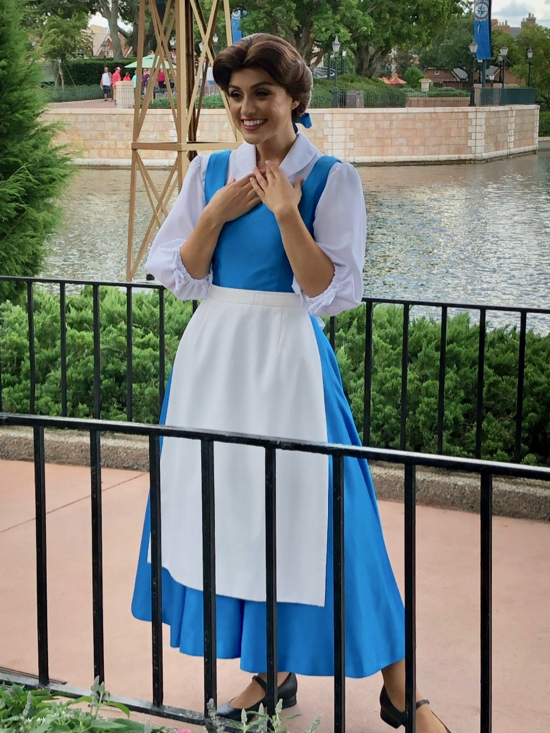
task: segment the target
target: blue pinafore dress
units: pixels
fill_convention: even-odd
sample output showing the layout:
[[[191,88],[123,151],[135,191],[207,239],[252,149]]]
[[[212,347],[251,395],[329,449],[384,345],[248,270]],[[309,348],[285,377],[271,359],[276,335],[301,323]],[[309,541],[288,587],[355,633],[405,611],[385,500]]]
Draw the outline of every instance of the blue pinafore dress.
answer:
[[[366,460],[345,458],[345,502],[346,676],[358,678],[369,676],[404,657],[404,608],[386,551],[374,488]],[[293,275],[274,216],[261,204],[244,216],[224,226],[212,262],[213,285],[218,294],[256,293],[260,303],[262,295],[288,294],[291,299]],[[278,668],[300,674],[332,676],[334,672],[332,536],[332,475],[329,461],[328,484],[323,490],[328,498],[328,516],[326,524],[326,556],[324,560],[324,603],[320,605],[278,601]],[[219,658],[240,658],[242,669],[253,673],[266,672],[266,602],[219,594],[217,598],[217,653]],[[163,622],[170,626],[170,644],[185,654],[200,656],[204,655],[203,591],[177,581],[165,564],[163,551],[162,590]],[[315,318],[307,317],[313,343],[311,358],[320,361],[327,439],[329,443],[362,445],[344,392],[338,367],[332,348]],[[138,619],[151,621],[151,568],[149,556],[150,514],[148,504],[146,512],[131,612]],[[300,213],[312,236],[315,210],[335,159],[325,156],[319,159],[303,185]],[[210,155],[206,174],[205,193],[207,203],[226,183],[230,150]],[[165,425],[179,361],[178,356],[167,387],[160,423]],[[200,329],[200,343],[204,345],[209,336],[206,318]],[[185,346],[185,333],[180,348],[193,348]],[[164,489],[161,467],[161,495]],[[207,297],[191,321],[207,301]],[[216,342],[210,346],[215,353]]]

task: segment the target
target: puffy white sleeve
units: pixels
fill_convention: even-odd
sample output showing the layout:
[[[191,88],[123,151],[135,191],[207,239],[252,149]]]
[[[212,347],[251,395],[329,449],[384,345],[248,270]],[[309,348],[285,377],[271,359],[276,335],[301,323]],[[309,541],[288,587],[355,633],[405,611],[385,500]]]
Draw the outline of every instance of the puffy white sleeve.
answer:
[[[176,201],[154,240],[146,262],[146,270],[180,299],[200,299],[205,297],[211,284],[212,277],[211,273],[206,277],[198,280],[191,277],[181,261],[180,249],[195,227],[205,207],[204,180],[206,168],[206,161],[203,156],[196,156],[190,164],[181,189]]]
[[[335,163],[328,176],[326,185],[317,206],[313,227],[315,241],[333,262],[335,269],[334,277],[326,290],[317,296],[311,298],[304,293],[295,279],[292,286],[294,291],[299,294],[306,309],[312,316],[331,316],[358,305],[363,295],[363,283],[362,278],[366,241],[366,213],[364,195],[360,178],[355,168],[350,163]]]

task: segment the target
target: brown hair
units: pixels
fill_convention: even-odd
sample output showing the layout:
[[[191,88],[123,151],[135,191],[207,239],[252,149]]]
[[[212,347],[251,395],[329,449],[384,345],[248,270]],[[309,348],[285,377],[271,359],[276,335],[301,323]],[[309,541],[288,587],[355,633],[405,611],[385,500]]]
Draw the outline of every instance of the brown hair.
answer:
[[[304,60],[292,45],[279,37],[265,33],[257,33],[243,38],[233,45],[220,52],[216,58],[213,67],[214,80],[223,91],[227,93],[232,73],[239,70],[253,68],[262,69],[271,76],[276,83],[284,88],[292,99],[300,104],[292,111],[292,118],[294,122],[305,112],[310,100],[312,85],[312,74]]]

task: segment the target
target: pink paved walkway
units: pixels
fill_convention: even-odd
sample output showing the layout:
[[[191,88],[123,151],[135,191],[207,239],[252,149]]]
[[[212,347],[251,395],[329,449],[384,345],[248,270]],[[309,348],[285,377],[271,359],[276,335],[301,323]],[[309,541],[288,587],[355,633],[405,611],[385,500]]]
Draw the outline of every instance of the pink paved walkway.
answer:
[[[474,515],[431,508],[418,507],[418,670],[421,689],[454,733],[479,732],[479,600],[479,518]],[[494,522],[494,733],[548,733],[550,729],[550,525],[498,517]],[[87,468],[47,465],[50,675],[81,687],[88,687],[93,679],[89,481]],[[148,481],[146,474],[119,470],[103,470],[105,590],[106,684],[111,693],[150,700],[150,626],[132,619],[129,609]],[[0,461],[0,666],[32,673],[37,670],[35,616],[33,467],[31,463]],[[166,703],[198,710],[202,707],[202,660],[185,657],[169,647],[166,637],[165,664]],[[347,681],[348,733],[380,733],[391,730],[378,719],[377,698],[380,677]],[[318,713],[322,714],[322,732],[332,731],[332,679],[301,677],[297,719],[292,729],[303,730]],[[402,579],[403,508],[398,504],[382,502],[381,511],[389,550],[398,578]],[[234,661],[219,662],[219,699],[223,701],[235,694],[248,678]]]

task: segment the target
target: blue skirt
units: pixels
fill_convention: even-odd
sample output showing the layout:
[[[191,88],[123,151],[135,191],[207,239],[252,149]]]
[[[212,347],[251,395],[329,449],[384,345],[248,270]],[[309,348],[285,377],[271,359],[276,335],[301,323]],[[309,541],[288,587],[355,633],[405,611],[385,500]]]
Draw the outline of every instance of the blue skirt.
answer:
[[[369,676],[404,657],[404,608],[386,551],[373,483],[366,460],[345,458],[345,574],[346,640],[345,659],[347,676],[357,678]],[[278,635],[278,669],[306,675],[332,676],[334,671],[332,532],[332,479],[330,475],[327,569],[326,574],[326,601],[323,607],[292,603],[278,603],[277,612]],[[254,673],[265,672],[267,668],[266,633],[266,603],[217,596],[217,654],[219,658],[240,658],[242,670]],[[186,655],[204,656],[203,592],[178,584],[164,568],[162,574],[162,619],[170,628],[170,644]],[[336,359],[328,341],[315,319],[312,319],[322,367],[328,441],[336,444],[362,445],[345,395]],[[148,503],[146,512],[131,613],[140,620],[151,621],[151,566],[147,559],[150,533],[150,512]],[[164,425],[170,390],[169,380],[160,421]]]

